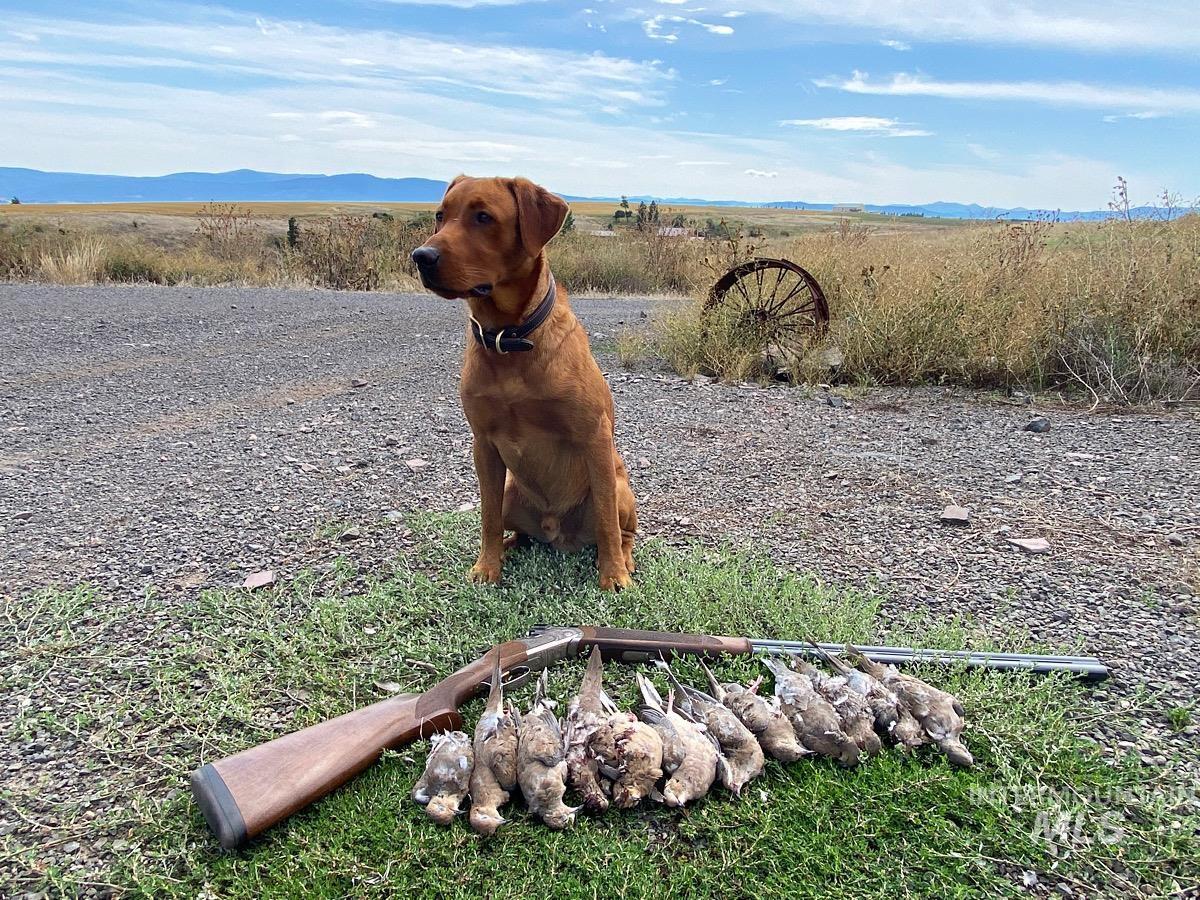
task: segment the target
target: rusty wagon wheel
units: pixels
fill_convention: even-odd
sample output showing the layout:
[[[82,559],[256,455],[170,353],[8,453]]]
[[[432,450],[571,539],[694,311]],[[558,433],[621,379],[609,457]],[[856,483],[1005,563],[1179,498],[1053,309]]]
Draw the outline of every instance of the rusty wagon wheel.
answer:
[[[734,267],[715,283],[704,305],[705,313],[719,311],[729,316],[731,323],[765,347],[798,348],[824,333],[828,326],[829,314],[828,304],[818,283],[809,272],[788,260],[769,258],[755,258]]]

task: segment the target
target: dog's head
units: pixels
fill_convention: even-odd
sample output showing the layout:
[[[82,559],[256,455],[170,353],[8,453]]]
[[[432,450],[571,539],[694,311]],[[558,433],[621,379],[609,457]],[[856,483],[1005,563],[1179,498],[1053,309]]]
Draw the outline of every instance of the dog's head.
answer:
[[[476,178],[460,175],[451,182],[435,215],[435,233],[411,254],[424,286],[444,298],[487,297],[495,288],[528,276],[546,244],[558,233],[569,209],[564,200],[525,178]]]

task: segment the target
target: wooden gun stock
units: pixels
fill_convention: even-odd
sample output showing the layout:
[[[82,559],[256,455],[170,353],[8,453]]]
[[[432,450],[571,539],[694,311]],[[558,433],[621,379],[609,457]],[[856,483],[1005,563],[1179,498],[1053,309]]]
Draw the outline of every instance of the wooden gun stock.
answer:
[[[437,732],[461,727],[462,720],[457,708],[476,693],[492,674],[492,653],[500,653],[502,672],[509,672],[527,661],[527,644],[518,640],[493,647],[489,654],[460,669],[422,695],[409,694],[393,697],[279,738],[202,767],[191,774],[191,789],[212,831],[225,849],[237,848],[265,830],[350,780],[377,760],[385,749],[394,749]]]

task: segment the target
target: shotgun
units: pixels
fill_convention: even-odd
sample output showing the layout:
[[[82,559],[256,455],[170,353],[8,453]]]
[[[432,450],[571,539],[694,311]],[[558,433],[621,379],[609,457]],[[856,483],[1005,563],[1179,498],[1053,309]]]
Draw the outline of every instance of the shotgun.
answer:
[[[350,780],[377,760],[385,749],[395,749],[441,731],[462,727],[459,707],[489,685],[494,653],[498,653],[504,687],[515,687],[529,679],[531,674],[599,647],[604,659],[636,663],[678,654],[714,657],[757,653],[810,656],[843,650],[841,645],[591,627],[539,627],[527,637],[502,643],[421,694],[400,694],[200,767],[190,775],[191,790],[209,826],[225,849],[236,848]],[[1108,670],[1095,658],[875,647],[861,647],[866,657],[889,664],[923,662],[1047,673],[1062,671],[1093,681],[1106,679]]]

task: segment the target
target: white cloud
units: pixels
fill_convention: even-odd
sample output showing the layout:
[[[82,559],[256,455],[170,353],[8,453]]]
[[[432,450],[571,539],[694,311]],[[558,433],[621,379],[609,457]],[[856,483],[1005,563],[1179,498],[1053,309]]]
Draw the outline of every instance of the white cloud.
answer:
[[[762,178],[773,179],[777,177],[779,173],[776,171],[765,171],[752,168],[744,169],[744,174],[756,178]]]
[[[478,140],[425,140],[415,139],[395,140],[349,139],[336,142],[336,146],[346,150],[362,150],[426,155],[457,162],[496,163],[507,163],[530,152],[528,147],[517,144]]]
[[[1165,117],[1168,113],[1156,111],[1142,111],[1125,114],[1104,115],[1103,121],[1107,123],[1113,123],[1125,119],[1145,120],[1154,119]]]
[[[680,33],[677,26],[685,24],[701,28],[710,33],[723,36],[733,35],[734,30],[731,26],[707,23],[691,18],[676,15],[658,14],[642,22],[643,30],[647,37],[673,44],[679,40]],[[659,2],[674,2],[674,0],[659,0]]]
[[[860,116],[843,116],[807,119],[795,119],[783,120],[778,124],[785,126],[807,127],[822,130],[842,132],[857,132],[896,137],[918,137],[931,136],[931,132],[911,127],[891,118]]]
[[[370,117],[359,112],[347,110],[329,110],[319,112],[316,117],[323,122],[327,123],[326,127],[331,128],[343,127],[374,128],[377,123]]]
[[[728,163],[723,161],[709,160],[684,160],[678,162],[677,165],[683,167],[698,167],[721,166],[728,165]]]
[[[1195,15],[1195,4],[1173,0],[1146,0],[1134,4],[1117,0],[1055,0],[1054,4],[1031,0],[856,0],[836,3],[825,0],[720,0],[715,4],[803,23],[831,24],[927,41],[965,41],[1027,46],[1059,46],[1091,51],[1142,51],[1165,50],[1192,54],[1200,43],[1200,19]]]
[[[197,20],[186,24],[117,22],[98,25],[92,21],[28,17],[8,23],[43,36],[39,45],[0,40],[0,58],[11,64],[31,64],[69,71],[81,65],[105,71],[148,67],[202,70],[240,77],[254,76],[299,84],[340,83],[393,94],[440,95],[489,94],[597,107],[618,102],[652,107],[664,103],[663,91],[675,73],[656,64],[595,53],[574,52],[478,42],[458,43],[405,32],[334,27],[308,22],[270,21],[226,11],[213,13],[199,7],[186,7]],[[464,65],[446,65],[459,58]]]
[[[891,39],[882,39],[878,42],[883,46],[898,51],[904,52],[912,49],[911,44],[902,41]]]
[[[1174,89],[1106,86],[1076,82],[965,82],[941,81],[904,73],[894,75],[889,80],[873,81],[864,73],[855,71],[850,78],[830,78],[813,80],[817,86],[861,94],[891,96],[920,96],[974,100],[1005,100],[1043,103],[1052,105],[1117,108],[1141,108],[1151,112],[1200,112],[1200,91],[1189,88]]]
[[[717,79],[711,79],[706,83],[711,86],[721,86],[727,83],[728,79],[724,78]]]
[[[984,145],[975,142],[967,143],[967,148],[971,154],[980,159],[988,161],[997,161],[1003,158],[1003,154]]]
[[[722,17],[727,18],[738,18],[743,16],[746,14],[744,11],[734,10],[723,12]]]

